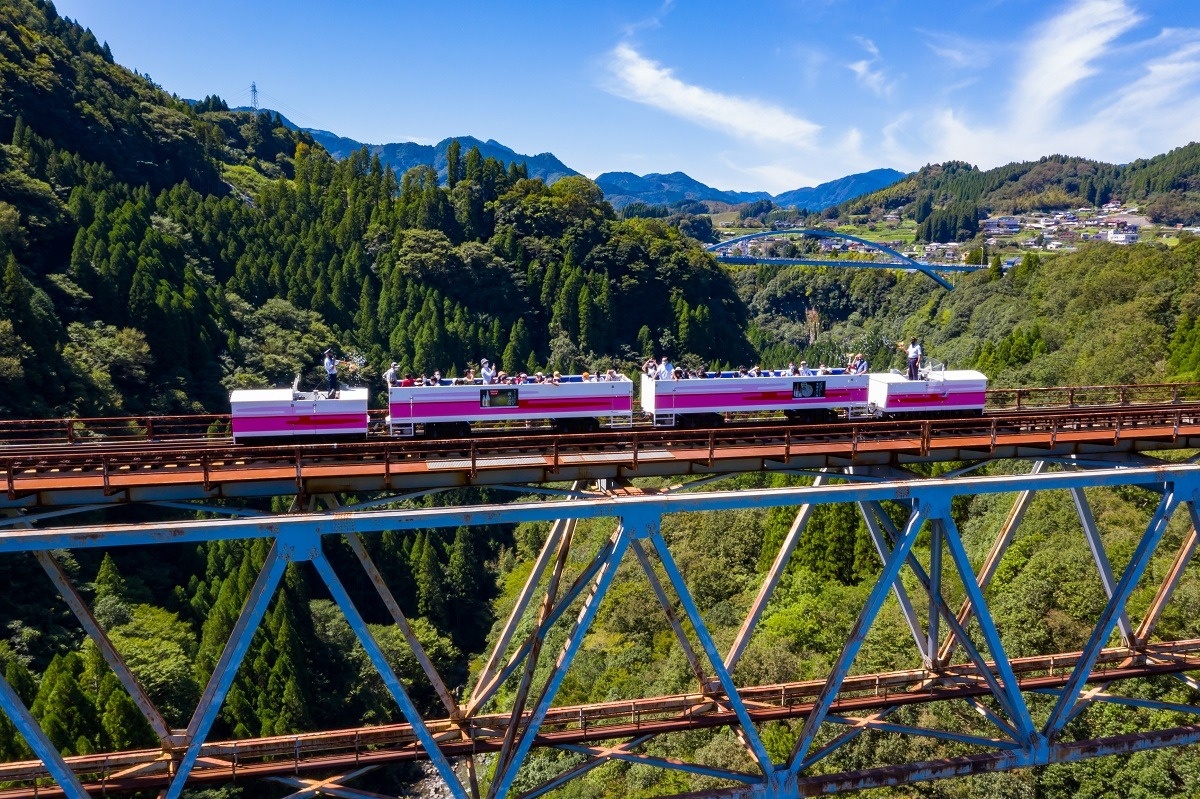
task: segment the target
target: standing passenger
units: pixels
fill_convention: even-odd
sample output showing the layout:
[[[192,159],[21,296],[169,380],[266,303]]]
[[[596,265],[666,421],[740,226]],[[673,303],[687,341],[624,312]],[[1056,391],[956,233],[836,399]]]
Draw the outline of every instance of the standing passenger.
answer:
[[[496,373],[494,368],[485,357],[480,362],[482,383],[485,385],[489,385],[495,382]]]
[[[922,348],[916,337],[913,337],[907,349],[908,380],[915,380],[919,379],[919,371],[923,354]]]
[[[340,362],[334,356],[333,348],[329,348],[324,351],[324,368],[327,375],[327,397],[332,398],[337,396],[339,387],[337,371],[337,367]]]
[[[395,386],[398,384],[399,380],[397,371],[398,363],[392,362],[389,369],[384,372],[383,377],[385,384],[389,387]]]

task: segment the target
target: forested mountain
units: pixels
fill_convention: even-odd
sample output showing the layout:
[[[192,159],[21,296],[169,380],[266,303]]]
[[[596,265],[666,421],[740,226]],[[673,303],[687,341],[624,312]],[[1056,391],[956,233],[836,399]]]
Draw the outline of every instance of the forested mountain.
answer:
[[[604,192],[606,198],[618,209],[636,202],[652,205],[671,205],[686,200],[707,200],[735,204],[771,198],[768,192],[738,192],[717,190],[698,181],[681,172],[666,174],[649,174],[640,176],[627,172],[609,172],[597,176],[596,183]]]
[[[802,188],[782,193],[773,197],[775,204],[781,207],[793,207],[817,212],[893,184],[905,177],[904,173],[891,169],[884,168],[851,175],[810,188]]]
[[[606,199],[619,209],[634,203],[650,205],[670,206],[687,200],[720,202],[734,205],[761,200],[772,200],[776,205],[818,211],[889,185],[904,177],[903,173],[890,169],[878,169],[827,182],[811,188],[800,188],[773,196],[766,192],[742,192],[717,190],[691,178],[683,173],[637,175],[625,172],[603,173],[596,178],[596,183],[604,192]]]
[[[868,214],[873,210],[895,210],[923,222],[935,211],[988,215],[1057,210],[1099,206],[1117,198],[1127,205],[1135,205],[1155,223],[1192,225],[1200,223],[1200,144],[1192,143],[1164,154],[1118,166],[1060,154],[983,171],[965,162],[949,162],[926,166],[893,185],[842,203],[838,210],[850,214]]]
[[[411,142],[379,144],[366,144],[323,130],[307,128],[303,131],[309,134],[335,158],[342,159],[365,148],[370,155],[379,157],[383,164],[399,174],[418,166],[433,166],[443,181],[447,179],[447,153],[452,142],[457,141],[462,151],[477,149],[484,158],[493,158],[506,166],[513,165],[523,166],[528,176],[550,184],[563,177],[580,174],[564,164],[550,152],[531,155],[520,154],[493,140],[482,141],[470,136],[463,136],[446,138],[434,145],[423,145]],[[281,116],[284,125],[296,130],[295,125]]]
[[[1178,247],[1089,245],[1078,252],[962,276],[948,293],[920,274],[786,267],[722,270],[698,243],[661,219],[619,219],[596,185],[576,175],[548,183],[460,141],[446,144],[444,173],[427,163],[399,173],[362,148],[338,159],[272,114],[230,111],[218,97],[188,104],[113,63],[106,47],[43,0],[10,0],[0,6],[0,415],[14,416],[225,410],[227,387],[289,382],[298,369],[312,382],[319,352],[331,343],[364,360],[367,374],[394,358],[407,370],[451,372],[484,355],[508,368],[632,366],[653,350],[690,362],[782,364],[799,356],[832,362],[861,349],[878,369],[900,364],[894,341],[918,334],[933,359],[986,370],[995,385],[1052,385],[1200,378],[1200,241],[1184,235]],[[265,555],[263,543],[224,543],[57,553],[123,656],[174,726],[193,708]],[[321,588],[292,566],[221,712],[215,736],[250,736],[395,720],[394,705]],[[58,748],[71,753],[156,744],[125,694],[30,559],[0,558],[0,668]],[[366,543],[440,672],[457,687],[472,684],[471,662],[518,591],[547,530],[535,524],[381,535]],[[817,509],[735,677],[747,686],[823,675],[845,641],[878,566],[861,520],[841,507]],[[1078,530],[1063,529],[1071,499],[1060,495],[1035,502],[992,584],[995,619],[1011,655],[1076,650],[1105,603],[1102,586],[1075,580],[1092,558]],[[695,678],[669,632],[646,612],[647,586],[622,567],[558,696],[561,703],[695,690]],[[792,519],[783,510],[670,516],[662,531],[719,647],[728,645]],[[904,789],[903,796],[1067,799],[1125,792],[1152,799],[1200,793],[1200,755],[1181,749]],[[1040,184],[1049,198],[1070,169],[1088,173],[1093,192],[1191,193],[1191,146],[1154,160],[1111,168],[1054,158],[1012,169],[1013,203]],[[962,164],[927,168],[870,201],[900,209],[928,196],[931,206],[999,196],[1009,183]],[[711,787],[705,778],[613,761],[560,791],[565,797],[650,796]],[[1134,490],[1095,501],[1096,522],[1120,570],[1154,504]],[[746,768],[745,753],[725,730],[662,736],[645,753],[732,768]],[[413,657],[366,584],[347,585],[423,710],[436,707]],[[913,759],[952,754],[953,743],[865,734],[821,767],[848,768],[881,754]],[[978,557],[1008,510],[1000,497],[981,497],[955,506],[969,551]],[[1200,637],[1200,578],[1189,568],[1157,633],[1176,639]],[[911,642],[883,633],[867,637],[858,664],[865,669],[913,668]],[[1148,698],[1195,703],[1188,687],[1151,678],[1136,688]],[[799,726],[772,722],[762,733],[774,756],[789,752]],[[612,528],[585,521],[576,534],[573,553],[593,553]],[[1128,732],[1121,721],[1092,714],[1073,721],[1081,734]],[[12,725],[0,719],[0,759],[30,755]],[[534,756],[537,774],[572,764],[573,754],[549,751]],[[448,492],[420,503],[504,501],[484,493]],[[749,476],[732,481],[734,490],[806,478]],[[395,774],[381,771],[356,787],[396,791]],[[338,569],[354,556],[331,535],[327,552]],[[207,796],[259,796],[240,783]],[[1169,553],[1187,533],[1178,522],[1166,533]],[[574,581],[587,554],[562,576]]]
[[[275,115],[229,112],[218,97],[185,104],[113,63],[88,31],[56,16],[51,5],[24,1],[0,7],[0,47],[5,75],[0,121],[0,211],[3,227],[3,316],[13,331],[4,335],[0,415],[222,410],[228,386],[275,384],[312,365],[330,343],[366,361],[368,376],[393,359],[403,371],[452,373],[487,355],[512,371],[533,366],[575,370],[600,358],[661,345],[708,360],[749,357],[742,306],[726,276],[693,240],[657,220],[618,221],[594,183],[574,175],[549,185],[453,140],[446,149],[447,181],[428,164],[398,174],[363,149],[338,162],[305,134],[288,130]]]

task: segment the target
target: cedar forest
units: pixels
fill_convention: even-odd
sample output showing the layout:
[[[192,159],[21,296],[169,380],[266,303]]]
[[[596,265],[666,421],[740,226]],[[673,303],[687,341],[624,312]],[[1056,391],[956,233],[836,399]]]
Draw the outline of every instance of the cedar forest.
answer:
[[[370,385],[393,359],[403,372],[456,374],[486,356],[513,370],[635,368],[646,355],[668,353],[687,366],[831,360],[861,349],[878,369],[899,364],[894,341],[918,334],[938,361],[985,370],[995,385],[1101,384],[1200,379],[1200,241],[1184,236],[1175,247],[1097,245],[960,277],[950,293],[918,274],[792,267],[724,270],[688,232],[706,228],[689,212],[621,219],[588,179],[530,180],[522,168],[449,145],[445,174],[421,166],[397,176],[364,151],[337,162],[305,133],[287,130],[272,113],[234,112],[218,97],[187,103],[115,63],[106,45],[43,0],[12,0],[0,6],[0,418],[223,412],[231,388],[317,382],[319,353],[328,345],[359,361]],[[91,602],[97,618],[171,724],[185,724],[265,556],[262,543],[225,543],[56,554]],[[291,566],[213,730],[215,736],[259,736],[394,720],[395,708],[338,610],[305,572]],[[0,558],[0,668],[53,741],[65,754],[154,746],[155,736],[32,561]],[[441,674],[455,687],[470,686],[474,663],[519,590],[548,528],[531,524],[381,534],[370,550]],[[737,674],[740,685],[818,677],[836,656],[879,566],[862,521],[845,507],[818,508]],[[884,207],[957,228],[985,203],[1054,207],[1137,185],[1162,213],[1191,213],[1199,173],[1192,145],[1129,168],[1090,168],[1055,158],[984,173],[962,164],[925,168],[891,189],[842,205],[847,217]],[[990,588],[998,624],[1013,655],[1078,649],[1105,599],[1092,573],[1066,497],[1037,500]],[[623,567],[558,698],[564,703],[691,690],[693,678],[667,627],[645,613],[645,577]],[[719,645],[729,643],[795,511],[745,511],[665,519],[664,534]],[[1200,756],[1188,749],[898,788],[901,795],[1014,797],[1171,796],[1200,792]],[[710,787],[707,778],[612,762],[560,790],[558,796],[652,796]],[[1092,497],[1094,514],[1117,567],[1130,551],[1154,504],[1132,490]],[[434,695],[370,586],[350,584],[353,596],[422,709],[435,712]],[[747,756],[729,731],[665,735],[650,751],[740,769]],[[826,765],[839,770],[884,754],[927,758],[953,751],[945,742],[888,740],[866,733]],[[968,549],[978,557],[1007,510],[1004,497],[978,497],[955,504]],[[1165,639],[1200,636],[1200,575],[1187,574],[1157,632]],[[914,653],[898,622],[869,636],[856,669],[912,668]],[[773,757],[787,754],[798,728],[774,721],[762,730]],[[0,760],[30,757],[14,726],[0,718]],[[1148,678],[1141,687],[1147,697],[1195,702],[1183,685]],[[530,780],[569,766],[570,755],[541,752],[532,759]],[[590,521],[579,526],[576,552],[594,551],[611,531]],[[269,786],[241,783],[192,796],[274,796]],[[752,475],[729,479],[732,488],[795,484],[799,477]],[[422,502],[507,501],[475,489]],[[372,776],[382,790],[412,776],[398,767]],[[1021,196],[995,197],[1036,173],[1038,184]],[[1107,717],[1087,716],[1087,731],[1116,731]],[[1177,522],[1163,548],[1169,552],[1187,530]],[[121,518],[149,521],[157,511],[134,508]],[[335,566],[353,557],[347,548],[330,545]],[[287,498],[260,507],[283,512]]]

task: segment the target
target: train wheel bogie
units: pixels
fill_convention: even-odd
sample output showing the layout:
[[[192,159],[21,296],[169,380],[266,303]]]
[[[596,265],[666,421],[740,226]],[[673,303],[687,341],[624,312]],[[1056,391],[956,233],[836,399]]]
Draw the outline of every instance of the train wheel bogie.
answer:
[[[580,418],[568,418],[555,420],[553,424],[555,431],[561,434],[586,433],[592,433],[597,432],[600,428],[599,420],[593,417],[584,417]]]
[[[426,438],[437,439],[469,438],[472,433],[469,422],[442,422],[440,423],[430,423],[425,425],[424,434]]]

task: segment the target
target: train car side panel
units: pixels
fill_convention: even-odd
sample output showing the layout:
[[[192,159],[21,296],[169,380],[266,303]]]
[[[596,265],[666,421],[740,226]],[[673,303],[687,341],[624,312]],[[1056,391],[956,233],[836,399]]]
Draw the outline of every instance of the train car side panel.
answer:
[[[868,400],[868,375],[846,374],[810,376],[765,376],[745,378],[723,377],[658,380],[643,376],[641,384],[641,401],[643,411],[654,419],[656,425],[667,426],[674,424],[676,415],[785,411],[789,412],[847,410],[865,406]]]
[[[952,411],[979,412],[983,410],[986,399],[987,377],[978,371],[970,370],[948,370],[941,372],[931,372],[923,379],[912,381],[902,375],[891,373],[870,375],[870,401],[885,415],[907,414]]]
[[[568,378],[557,384],[550,383],[445,385],[409,387],[392,387],[389,391],[389,410],[393,429],[411,435],[415,425],[482,422],[585,418],[607,419],[615,426],[628,426],[632,421],[632,382],[627,380],[595,382]]]
[[[237,390],[230,394],[232,432],[235,443],[241,443],[248,439],[273,439],[340,436],[345,438],[366,436],[368,424],[368,390],[364,388],[343,389],[337,398],[329,399],[315,392],[296,392],[289,389]]]

